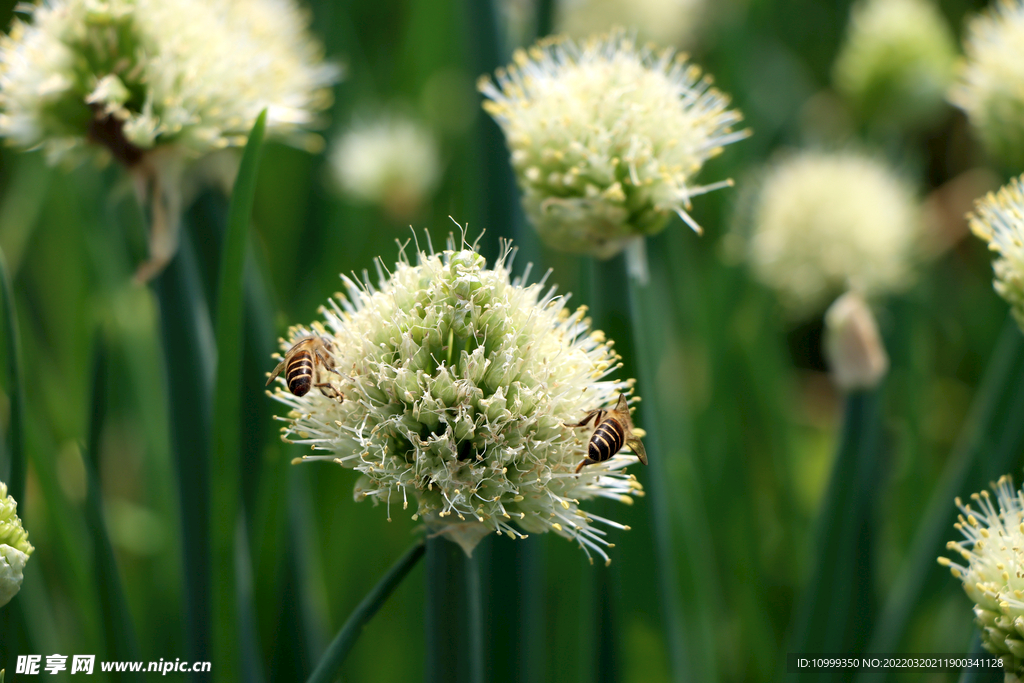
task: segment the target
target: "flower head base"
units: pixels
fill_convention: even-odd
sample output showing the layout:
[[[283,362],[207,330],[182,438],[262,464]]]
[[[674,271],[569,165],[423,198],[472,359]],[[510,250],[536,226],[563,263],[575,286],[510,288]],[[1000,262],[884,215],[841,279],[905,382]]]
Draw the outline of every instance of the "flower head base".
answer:
[[[171,144],[186,155],[197,156],[216,149],[243,144],[260,110],[268,108],[268,131],[306,145],[317,142],[304,131],[331,102],[330,87],[340,75],[335,65],[322,63],[322,50],[306,31],[308,17],[289,0],[55,0],[31,7],[32,22],[17,21],[0,43],[0,134],[21,147],[42,147],[52,159],[64,158],[94,142],[127,166],[137,164],[147,150]]]
[[[415,500],[415,519],[422,518],[433,533],[445,533],[468,551],[491,530],[513,537],[552,531],[577,541],[590,557],[591,550],[607,560],[605,533],[595,522],[623,529],[620,524],[581,511],[579,501],[600,496],[631,503],[631,494],[643,494],[639,483],[622,469],[637,459],[620,453],[575,475],[572,470],[586,457],[587,434],[569,427],[594,408],[610,406],[633,382],[605,379],[619,364],[601,332],[591,330],[582,308],[570,313],[565,300],[540,283],[527,286],[510,276],[511,252],[507,250],[491,270],[476,251],[450,243],[442,254],[417,252],[415,265],[403,257],[387,277],[381,264],[379,286],[343,278],[349,294],[330,301],[323,311],[324,323],[293,329],[285,345],[314,333],[331,340],[334,374],[330,376],[331,392],[312,391],[298,399],[280,385],[274,397],[290,407],[284,438],[331,454],[304,458],[333,461],[362,473],[355,487],[356,500],[369,497],[390,506]]]
[[[1024,176],[1014,179],[1004,187],[976,202],[974,211],[968,216],[970,228],[975,235],[989,243],[989,250],[997,252],[998,257],[992,265],[995,273],[994,288],[1011,306],[1011,311],[1024,330]]]
[[[728,97],[711,87],[698,68],[668,50],[655,53],[649,48],[639,49],[621,31],[590,39],[579,45],[565,38],[545,39],[527,51],[516,51],[513,65],[496,73],[497,85],[485,76],[478,87],[488,99],[483,107],[503,127],[527,214],[542,238],[553,248],[607,258],[619,252],[633,239],[661,231],[675,212],[695,229],[700,229],[686,212],[692,197],[731,183],[726,182],[700,187],[693,180],[705,161],[719,153],[723,146],[748,136],[748,131],[733,132],[731,127],[742,119],[737,111],[728,109]]]
[[[888,121],[894,120],[908,124],[926,123],[935,117],[944,105],[945,93],[953,76],[953,67],[956,57],[956,46],[952,32],[939,11],[930,0],[863,0],[853,7],[845,42],[834,65],[834,80],[837,88],[867,117]]]
[[[19,592],[23,577],[23,570],[34,548],[28,541],[28,536],[17,514],[17,502],[7,494],[7,485],[0,481],[0,607],[6,604]]]
[[[992,6],[969,23],[964,44],[965,62],[961,67],[959,79],[949,93],[950,100],[964,111],[990,153],[1019,170],[1024,167],[1024,0],[997,0]]]
[[[1010,476],[1004,476],[991,486],[996,495],[997,508],[987,490],[970,496],[978,510],[956,498],[956,505],[961,511],[955,527],[964,537],[965,541],[950,541],[946,548],[955,552],[966,562],[966,567],[945,557],[938,557],[939,564],[950,568],[952,575],[961,580],[968,597],[976,603],[974,609],[984,648],[994,654],[1002,655],[1008,681],[1024,678],[1024,550],[1024,494],[1015,489]]]
[[[347,194],[359,200],[381,205],[387,214],[396,220],[404,220],[415,215],[420,206],[436,188],[441,176],[440,152],[432,133],[416,121],[397,115],[391,115],[369,122],[358,123],[336,142],[330,154],[331,169],[339,187]]]
[[[777,291],[792,315],[808,315],[839,292],[852,289],[869,296],[891,292],[906,284],[910,277],[912,254],[919,226],[919,210],[910,186],[885,165],[859,153],[805,152],[788,158],[769,169],[752,207],[752,227],[748,256],[756,276]]]

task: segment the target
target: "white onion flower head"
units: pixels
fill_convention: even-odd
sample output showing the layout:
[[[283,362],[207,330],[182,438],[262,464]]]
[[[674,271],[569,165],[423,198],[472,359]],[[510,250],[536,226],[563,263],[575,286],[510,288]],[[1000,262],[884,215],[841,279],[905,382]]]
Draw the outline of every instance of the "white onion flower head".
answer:
[[[635,478],[622,470],[637,459],[622,452],[575,475],[574,468],[585,458],[589,431],[569,426],[597,407],[610,407],[633,382],[607,379],[620,366],[602,332],[591,330],[583,308],[574,311],[543,282],[530,285],[511,277],[508,250],[491,269],[476,251],[450,243],[442,254],[417,252],[415,264],[402,257],[390,274],[379,264],[380,283],[376,286],[343,278],[348,294],[335,296],[322,311],[324,322],[294,329],[282,348],[313,334],[328,341],[335,370],[319,375],[330,390],[315,389],[297,399],[281,383],[273,396],[290,408],[283,431],[284,439],[330,453],[303,458],[332,461],[362,473],[355,487],[356,500],[368,498],[391,507],[413,505],[412,519],[423,519],[429,532],[445,534],[469,552],[483,536],[492,531],[514,538],[551,531],[578,542],[589,557],[592,552],[607,560],[605,526],[626,527],[582,510],[583,500],[602,496],[628,503],[643,490]]]
[[[920,222],[919,207],[911,186],[884,163],[855,151],[834,153],[811,151],[788,156],[768,169],[752,207],[748,257],[756,277],[776,291],[781,301],[794,316],[808,315],[842,291],[855,290],[867,297],[898,291],[910,281]]]
[[[544,39],[528,50],[514,53],[514,64],[496,72],[496,83],[486,76],[478,84],[485,97],[484,108],[503,128],[526,212],[542,239],[555,249],[607,258],[616,254],[634,240],[663,230],[671,214],[679,214],[692,228],[700,230],[687,211],[694,196],[732,183],[728,181],[701,187],[694,180],[704,163],[728,144],[748,136],[748,131],[731,130],[742,119],[738,111],[728,109],[729,98],[712,87],[699,69],[671,50],[638,49],[621,30],[578,43],[564,38]]]
[[[290,0],[54,0],[29,7],[29,21],[15,20],[9,35],[0,40],[0,134],[21,148],[43,148],[54,161],[95,142],[128,166],[136,163],[147,150],[171,144],[186,155],[197,156],[223,147],[243,145],[259,111],[268,108],[267,132],[304,145],[316,144],[307,131],[332,101],[330,88],[340,75],[337,65],[323,62],[322,47],[308,32],[309,15]]]
[[[555,24],[558,30],[578,39],[606,31],[612,26],[624,26],[637,30],[641,39],[650,40],[663,45],[673,45],[687,48],[697,41],[699,32],[703,26],[707,9],[705,0],[558,0]]]
[[[990,7],[968,23],[964,45],[965,59],[960,68],[959,78],[950,91],[949,98],[957,106],[965,111],[970,122],[991,154],[1019,170],[1024,167],[1024,0],[997,0]]]
[[[34,548],[28,541],[28,536],[17,514],[17,503],[7,492],[7,485],[0,481],[0,607],[6,604],[19,592],[23,579],[23,570]]]
[[[320,125],[320,115],[332,102],[331,86],[340,78],[339,66],[323,61],[322,48],[308,32],[309,15],[291,0],[51,0],[28,7],[29,20],[16,19],[9,34],[0,38],[0,136],[21,149],[43,149],[50,161],[71,164],[89,156],[103,160],[115,159],[131,171],[137,195],[151,209],[150,260],[136,272],[139,281],[155,276],[176,252],[182,176],[186,163],[214,151],[245,144],[258,115],[266,109],[266,134],[315,151],[323,140],[309,130]]]
[[[1011,477],[1005,475],[992,485],[996,500],[986,491],[971,496],[972,503],[965,504],[957,497],[956,504],[961,511],[955,526],[965,540],[947,542],[947,549],[958,554],[964,565],[941,556],[937,559],[940,564],[950,568],[952,575],[963,582],[964,591],[975,604],[974,609],[983,647],[992,654],[1002,655],[1007,681],[1021,681],[1024,676],[1024,494],[1015,488]]]
[[[414,216],[421,205],[435,190],[441,178],[441,160],[437,142],[431,131],[419,122],[397,114],[390,114],[371,120],[359,121],[333,144],[329,159],[332,173],[338,186],[343,192],[357,200],[382,206],[389,215],[398,220]]]
[[[977,201],[973,212],[968,216],[970,228],[974,234],[988,243],[990,249],[998,254],[993,266],[995,275],[994,288],[1009,304],[1018,323],[1024,330],[1024,176],[1010,180],[1007,185]]]
[[[833,76],[836,87],[866,117],[911,124],[926,123],[935,118],[945,105],[946,92],[953,78],[957,51],[955,39],[944,17],[931,0],[862,0],[853,6],[845,40],[833,68]]]

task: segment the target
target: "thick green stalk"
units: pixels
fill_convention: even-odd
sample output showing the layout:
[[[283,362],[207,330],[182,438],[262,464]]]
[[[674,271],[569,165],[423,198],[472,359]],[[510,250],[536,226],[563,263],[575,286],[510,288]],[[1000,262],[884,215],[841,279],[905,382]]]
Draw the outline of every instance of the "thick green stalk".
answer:
[[[181,519],[185,609],[184,632],[186,648],[184,655],[193,661],[211,661],[209,506],[210,395],[214,349],[212,328],[189,235],[183,230],[177,254],[156,282],[169,397],[171,443],[176,471]]]
[[[798,653],[834,653],[855,654],[861,651],[870,627],[872,598],[871,517],[878,486],[880,417],[880,389],[867,392],[857,392],[847,395],[843,425],[829,485],[817,525],[814,569],[799,606],[790,651]],[[831,680],[846,676],[844,672],[815,672],[806,679]]]
[[[426,540],[426,571],[427,593],[425,611],[426,649],[425,678],[426,683],[483,683],[482,619],[479,562],[467,556],[457,544],[438,536]]]
[[[329,646],[307,683],[331,683],[337,676],[340,668],[365,626],[425,553],[425,543],[420,541],[407,551],[389,570],[359,604],[348,618],[336,637]]]
[[[8,492],[21,506],[21,515],[24,516],[25,462],[23,422],[24,418],[21,367],[20,342],[12,285],[4,254],[0,249],[0,286],[2,293],[4,340],[3,348],[7,366],[7,392],[9,399],[9,429],[0,445],[0,480],[7,484]],[[17,600],[0,610],[0,663],[9,660],[21,652],[20,648],[24,646],[24,619],[21,602]]]
[[[90,535],[96,585],[106,646],[106,655],[110,660],[135,661],[140,659],[135,630],[113,548],[104,517],[102,495],[98,477],[100,441],[106,414],[107,392],[106,359],[102,338],[98,338],[94,358],[92,400],[87,446],[84,460],[87,478],[87,494],[85,504],[85,521]],[[116,680],[142,680],[138,673],[125,672],[113,674]]]
[[[666,639],[669,648],[672,679],[678,682],[690,680],[718,681],[713,604],[718,593],[710,531],[690,447],[690,432],[686,415],[681,415],[669,425],[661,423],[656,407],[658,381],[656,368],[663,351],[670,306],[662,297],[666,289],[657,253],[651,252],[650,284],[641,283],[632,274],[627,280],[640,390],[650,398],[640,404],[641,423],[647,433],[644,439],[650,465],[643,478],[648,495],[646,504],[650,511],[656,553],[654,569],[661,596]],[[680,554],[688,559],[681,567],[677,562],[677,552],[674,546],[677,536],[686,545]],[[688,630],[683,608],[683,596],[688,604],[692,626]],[[682,390],[686,383],[679,377],[672,379],[676,390]]]
[[[952,502],[957,495],[965,498],[984,487],[988,482],[1014,470],[1024,444],[1024,343],[1024,339],[1015,321],[1009,315],[960,436],[919,524],[909,550],[881,612],[866,652],[898,652],[910,619],[922,598],[951,580],[947,571],[936,564],[936,558],[943,553],[946,541],[953,538],[957,511]],[[862,673],[858,680],[884,680],[884,672]]]
[[[238,520],[240,470],[239,465],[243,300],[243,278],[248,229],[254,200],[257,171],[266,118],[265,110],[256,120],[244,152],[232,196],[222,253],[218,290],[216,335],[217,363],[214,387],[213,442],[210,472],[210,525],[213,631],[213,660],[218,664],[218,680],[232,682],[238,680],[241,662],[238,633],[239,614],[236,594],[235,537]]]
[[[0,480],[7,484],[8,494],[21,504],[23,502],[25,486],[25,464],[23,430],[23,388],[21,376],[21,362],[20,341],[12,286],[4,254],[0,250],[0,283],[4,313],[5,344],[4,349],[7,366],[9,403],[10,401],[9,431],[3,444],[5,458],[0,463]]]

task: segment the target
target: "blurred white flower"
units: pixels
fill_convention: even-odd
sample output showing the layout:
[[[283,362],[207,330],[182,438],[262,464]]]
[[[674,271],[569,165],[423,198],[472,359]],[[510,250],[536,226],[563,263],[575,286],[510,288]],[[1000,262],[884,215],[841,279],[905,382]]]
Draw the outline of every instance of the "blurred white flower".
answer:
[[[982,199],[977,201],[973,212],[968,216],[970,228],[974,234],[989,243],[989,249],[999,254],[992,266],[995,273],[994,288],[1010,305],[1013,315],[1024,330],[1024,183],[1024,176],[1014,179],[996,192],[991,192]]]
[[[945,104],[945,94],[952,79],[957,53],[955,39],[945,19],[931,0],[862,0],[853,6],[845,40],[834,66],[833,73],[836,88],[864,115],[880,121],[913,124],[926,123],[935,118]]]
[[[577,39],[604,32],[615,26],[624,26],[639,33],[639,40],[650,40],[662,45],[669,45],[689,48],[699,37],[707,11],[705,0],[556,0],[556,16],[555,25],[558,31]]]
[[[730,180],[701,187],[693,181],[706,160],[718,154],[723,146],[748,136],[748,130],[734,132],[731,127],[742,119],[737,111],[728,109],[728,97],[711,87],[698,68],[668,50],[655,53],[649,48],[639,49],[620,31],[588,40],[580,46],[568,39],[545,39],[527,51],[517,50],[513,65],[496,72],[497,85],[485,76],[478,86],[487,99],[483,105],[504,130],[527,215],[544,241],[557,249],[609,258],[640,237],[661,231],[675,212],[696,230],[700,230],[687,212],[692,197],[729,184]]]
[[[330,301],[323,311],[324,324],[293,328],[282,348],[314,334],[329,342],[334,373],[321,369],[321,382],[331,384],[327,391],[313,389],[300,398],[287,391],[282,378],[274,397],[291,408],[282,431],[286,440],[331,453],[304,458],[332,461],[362,473],[354,488],[357,501],[370,496],[377,503],[406,507],[413,497],[416,519],[423,519],[431,533],[444,533],[469,552],[490,531],[515,537],[551,531],[577,541],[589,557],[592,551],[607,560],[605,531],[594,525],[624,526],[579,509],[580,501],[602,496],[628,503],[643,491],[636,479],[622,470],[637,459],[623,453],[574,473],[587,454],[588,432],[570,427],[589,411],[610,406],[633,382],[606,379],[620,364],[601,332],[591,330],[582,308],[570,313],[565,300],[541,283],[526,286],[509,275],[511,252],[507,251],[491,269],[477,252],[451,244],[442,254],[417,252],[415,265],[402,258],[375,286],[344,279],[349,296]]]
[[[889,367],[889,359],[882,341],[875,318],[864,298],[854,292],[848,292],[836,300],[826,312],[824,320],[825,326],[825,340],[824,349],[834,383],[843,391],[848,392],[873,389],[883,379]]]
[[[184,162],[218,149],[244,144],[259,112],[268,109],[267,134],[315,151],[323,141],[308,129],[320,125],[319,116],[331,103],[331,87],[341,76],[337,65],[323,62],[321,46],[307,31],[310,16],[291,0],[55,0],[28,7],[29,21],[15,20],[9,35],[0,39],[0,135],[19,148],[43,149],[51,161],[74,161],[92,153],[117,160],[133,172],[139,194],[152,207],[151,262],[139,275],[149,277],[175,252],[181,171]]]
[[[789,156],[768,169],[751,208],[751,231],[747,256],[758,279],[775,289],[783,303],[796,316],[809,314],[842,291],[855,290],[867,296],[889,293],[909,284],[919,230],[920,210],[911,187],[888,166],[868,156],[853,152],[828,153],[811,151]]]
[[[955,527],[964,537],[964,541],[950,541],[946,549],[956,552],[966,563],[966,567],[945,557],[938,557],[939,564],[950,568],[952,575],[963,582],[964,591],[975,604],[974,611],[983,646],[991,653],[1002,655],[1007,681],[1020,681],[1024,675],[1024,548],[1024,494],[1014,488],[1012,478],[1004,475],[992,487],[996,495],[997,508],[987,491],[971,495],[976,509],[957,498],[955,502],[961,512]]]
[[[53,160],[95,142],[127,166],[136,163],[145,151],[161,145],[174,145],[187,154],[198,155],[220,148],[243,144],[260,110],[268,108],[268,132],[307,146],[317,142],[305,131],[331,103],[330,86],[340,77],[337,65],[323,62],[321,45],[307,32],[309,16],[290,0],[54,0],[30,7],[30,22],[16,19],[10,33],[0,41],[0,133],[19,147],[42,147]]]
[[[964,111],[990,153],[1019,171],[1024,169],[1024,0],[997,0],[986,10],[968,23],[964,43],[965,60],[961,66],[958,80],[949,93],[950,100]]]
[[[412,217],[435,190],[441,178],[441,163],[438,145],[431,131],[416,121],[397,115],[386,115],[375,119],[358,122],[332,145],[329,159],[334,179],[341,190],[357,200],[380,205],[394,220],[404,220]]]
[[[7,485],[0,481],[0,607],[6,604],[19,592],[23,579],[23,570],[34,548],[28,541],[28,536],[17,514],[17,503],[7,492]]]

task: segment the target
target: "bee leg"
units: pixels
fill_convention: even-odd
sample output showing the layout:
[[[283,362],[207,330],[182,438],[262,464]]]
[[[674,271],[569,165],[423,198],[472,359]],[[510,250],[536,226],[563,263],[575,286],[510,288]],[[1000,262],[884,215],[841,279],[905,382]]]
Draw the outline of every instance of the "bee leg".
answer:
[[[578,423],[574,424],[564,424],[564,426],[572,428],[579,427],[585,427],[589,423],[591,419],[596,417],[595,424],[599,424],[602,420],[605,412],[602,408],[597,410],[591,411]]]
[[[576,467],[575,474],[579,474],[582,469],[586,466],[591,464],[595,464],[598,462],[587,457]]]
[[[638,458],[642,464],[647,465],[648,462],[645,448],[640,440],[636,438],[631,438],[626,441],[626,444]]]
[[[321,393],[328,398],[340,400],[344,400],[344,395],[330,383],[318,383],[313,385],[320,389]]]

